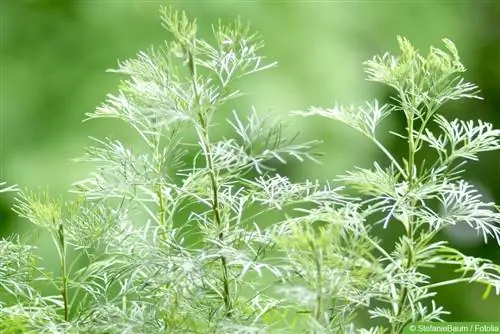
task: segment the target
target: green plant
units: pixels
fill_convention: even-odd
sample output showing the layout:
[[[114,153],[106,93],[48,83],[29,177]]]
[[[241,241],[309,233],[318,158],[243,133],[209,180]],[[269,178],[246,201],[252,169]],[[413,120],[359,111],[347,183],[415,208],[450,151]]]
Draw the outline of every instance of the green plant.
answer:
[[[391,86],[396,93],[390,104],[381,105],[376,101],[356,107],[315,108],[294,114],[305,116],[321,116],[341,121],[364,134],[389,158],[386,168],[375,162],[372,169],[359,168],[329,183],[317,181],[293,182],[273,169],[277,162],[316,160],[312,151],[318,142],[298,143],[285,137],[282,122],[260,116],[254,109],[245,120],[238,111],[228,121],[234,131],[232,138],[222,137],[215,132],[214,116],[229,101],[242,95],[235,85],[238,79],[274,66],[258,54],[264,44],[240,22],[213,27],[213,44],[197,37],[197,24],[183,13],[162,9],[162,21],[174,40],[119,64],[118,73],[127,75],[116,95],[109,95],[104,104],[87,118],[118,118],[130,126],[143,144],[131,149],[117,139],[97,139],[81,160],[95,164],[95,174],[74,185],[75,200],[64,201],[10,187],[3,190],[19,192],[14,210],[51,236],[58,255],[59,272],[51,273],[40,267],[33,248],[15,237],[0,242],[0,330],[13,333],[338,333],[400,333],[407,322],[444,320],[445,310],[434,303],[435,287],[462,282],[480,282],[500,295],[500,267],[487,260],[466,256],[436,237],[443,228],[456,224],[469,224],[485,237],[500,241],[499,213],[495,204],[482,202],[478,191],[460,176],[466,160],[476,160],[479,152],[499,149],[499,131],[486,122],[449,121],[437,112],[446,101],[477,97],[477,87],[461,78],[464,68],[453,43],[444,39],[446,50],[432,48],[427,58],[419,54],[405,38],[398,38],[402,56],[383,55],[365,63],[368,79]],[[408,156],[401,161],[375,137],[378,124],[391,113],[402,113],[407,121],[406,133],[393,133],[408,143]],[[405,230],[392,249],[383,249],[373,230],[378,225],[401,224]],[[435,282],[421,269],[454,264],[462,275],[452,280]],[[365,313],[380,322],[365,330],[358,319]],[[420,158],[425,147],[436,152],[435,160],[430,163]]]

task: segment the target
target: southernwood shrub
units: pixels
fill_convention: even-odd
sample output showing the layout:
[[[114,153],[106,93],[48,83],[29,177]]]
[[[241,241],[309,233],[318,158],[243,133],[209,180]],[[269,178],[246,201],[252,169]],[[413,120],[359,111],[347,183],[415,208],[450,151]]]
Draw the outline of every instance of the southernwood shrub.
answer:
[[[500,242],[500,214],[495,204],[483,202],[477,189],[460,176],[468,160],[477,160],[478,153],[498,149],[500,132],[484,121],[449,120],[438,112],[442,104],[465,98],[479,99],[477,87],[461,78],[465,69],[452,42],[444,39],[444,49],[433,48],[424,57],[405,38],[398,38],[401,55],[384,54],[364,63],[368,79],[391,87],[394,94],[388,105],[375,101],[355,106],[338,106],[328,109],[314,107],[295,115],[324,117],[342,122],[365,135],[389,160],[384,166],[374,161],[372,169],[357,168],[329,183],[308,180],[296,184],[271,168],[290,159],[302,161],[316,157],[311,152],[317,142],[299,144],[284,137],[281,122],[237,110],[228,121],[234,131],[232,137],[220,138],[213,116],[229,101],[243,95],[234,85],[237,80],[275,66],[258,54],[264,44],[241,23],[214,26],[212,42],[197,38],[197,26],[185,14],[163,9],[162,22],[174,40],[121,63],[116,71],[127,76],[115,95],[110,95],[96,111],[87,115],[89,119],[116,118],[130,125],[144,145],[132,148],[113,138],[96,139],[81,160],[95,164],[94,174],[73,186],[74,200],[65,201],[11,187],[2,190],[18,192],[14,210],[53,238],[59,269],[55,274],[41,267],[34,247],[16,237],[0,241],[0,328],[2,333],[398,333],[410,322],[446,320],[446,310],[435,304],[436,288],[457,283],[483,283],[487,292],[500,293],[500,268],[488,260],[467,256],[437,238],[438,233],[450,225],[468,224],[487,241]],[[404,115],[407,124],[404,133],[390,132],[408,144],[403,160],[377,139],[377,126],[392,112]],[[397,224],[403,231],[393,246],[384,248],[372,229]],[[446,281],[433,281],[429,273],[446,265],[456,269],[457,277]],[[422,150],[434,151],[434,160],[422,160]]]

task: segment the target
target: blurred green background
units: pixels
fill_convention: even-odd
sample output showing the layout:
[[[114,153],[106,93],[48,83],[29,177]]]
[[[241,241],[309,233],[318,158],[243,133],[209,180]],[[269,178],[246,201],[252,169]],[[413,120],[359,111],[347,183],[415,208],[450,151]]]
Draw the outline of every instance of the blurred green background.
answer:
[[[376,98],[386,101],[390,93],[385,87],[365,81],[361,63],[374,55],[388,51],[397,52],[396,35],[409,38],[424,54],[430,45],[441,46],[441,39],[445,37],[455,41],[467,69],[466,78],[480,86],[485,101],[468,101],[448,104],[442,111],[448,116],[469,119],[481,118],[500,128],[500,2],[492,1],[243,1],[199,1],[169,2],[197,18],[200,28],[207,31],[220,18],[227,21],[239,16],[261,34],[266,43],[265,55],[279,63],[278,68],[248,78],[243,84],[245,90],[253,93],[238,102],[245,111],[251,103],[260,111],[277,113],[288,119],[287,111],[304,109],[312,105],[328,107],[337,103],[348,104]],[[128,133],[118,121],[81,122],[85,115],[102,102],[107,92],[115,92],[119,77],[104,71],[116,67],[117,59],[133,57],[136,53],[169,37],[161,27],[158,12],[159,6],[168,2],[146,1],[4,1],[0,3],[1,38],[0,101],[0,180],[33,188],[49,186],[53,194],[64,194],[71,183],[83,178],[89,170],[89,166],[74,164],[70,159],[81,155],[90,135],[119,137]],[[288,165],[283,171],[297,180],[308,178],[328,179],[356,165],[368,167],[374,159],[383,160],[376,148],[345,126],[320,119],[290,119],[291,130],[301,130],[301,139],[322,139],[323,164]],[[453,313],[448,320],[500,321],[500,296],[491,296],[485,301],[481,299],[483,286],[460,285],[442,290],[438,302]],[[465,178],[479,187],[487,198],[500,202],[500,152],[482,155],[481,162],[470,164]],[[485,246],[469,229],[454,229],[442,235],[466,254],[486,257],[500,263],[500,247],[491,242]],[[0,234],[4,235],[28,226],[16,219],[11,210],[12,198],[3,195],[0,199]],[[394,151],[403,153],[404,144],[382,134],[385,143]],[[403,119],[393,116],[384,125],[395,129],[403,129]],[[432,272],[436,279],[449,275],[448,269],[440,268]]]

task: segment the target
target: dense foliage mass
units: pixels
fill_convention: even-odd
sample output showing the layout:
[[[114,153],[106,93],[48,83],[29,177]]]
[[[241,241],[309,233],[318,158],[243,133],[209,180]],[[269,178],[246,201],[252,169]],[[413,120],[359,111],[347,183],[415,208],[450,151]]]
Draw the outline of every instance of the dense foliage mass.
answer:
[[[484,202],[478,190],[460,176],[468,160],[477,160],[478,153],[498,149],[500,131],[481,121],[449,120],[438,112],[444,103],[465,98],[478,98],[478,88],[461,77],[465,69],[452,42],[444,39],[444,49],[433,48],[424,57],[405,38],[398,38],[401,55],[379,55],[364,64],[368,79],[393,87],[394,96],[388,105],[375,100],[358,106],[315,107],[293,113],[299,116],[317,116],[340,121],[358,131],[375,144],[387,158],[388,164],[374,162],[372,168],[358,168],[329,182],[314,180],[295,182],[277,172],[276,166],[289,160],[317,160],[313,151],[317,142],[297,143],[283,135],[283,121],[261,116],[257,111],[235,111],[229,121],[234,136],[219,138],[213,116],[229,101],[243,95],[235,84],[239,79],[275,66],[260,55],[262,41],[239,21],[214,26],[212,42],[197,37],[197,25],[183,13],[162,9],[162,21],[174,41],[138,54],[136,58],[121,62],[116,72],[126,75],[117,93],[109,97],[88,119],[117,118],[135,130],[143,145],[133,148],[114,138],[97,139],[80,160],[93,163],[96,172],[72,187],[75,199],[69,202],[3,185],[2,192],[17,191],[15,211],[52,237],[60,270],[54,274],[41,267],[34,247],[16,237],[0,241],[0,330],[4,333],[398,333],[410,322],[444,320],[447,312],[434,302],[437,287],[465,282],[485,284],[487,297],[491,290],[500,295],[500,267],[484,259],[466,256],[437,237],[439,232],[451,225],[469,224],[485,239],[500,243],[500,214],[495,204]],[[377,126],[392,113],[402,113],[406,120],[406,133],[391,133],[407,143],[407,157],[400,161],[377,137]],[[373,229],[400,224],[403,232],[391,249],[383,248]],[[433,281],[428,269],[453,265],[459,274],[454,280]],[[427,162],[420,157],[423,150],[434,150],[436,159]],[[48,287],[55,291],[54,295],[41,294]]]

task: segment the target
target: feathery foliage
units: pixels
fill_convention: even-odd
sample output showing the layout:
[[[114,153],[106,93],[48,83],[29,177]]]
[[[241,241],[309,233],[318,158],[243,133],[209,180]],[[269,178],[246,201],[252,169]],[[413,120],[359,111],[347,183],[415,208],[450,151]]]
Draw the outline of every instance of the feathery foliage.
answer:
[[[487,241],[500,242],[500,213],[494,203],[484,202],[478,190],[460,176],[467,160],[478,160],[478,153],[499,149],[499,131],[482,121],[449,120],[437,112],[444,103],[465,98],[479,98],[478,88],[461,77],[465,69],[452,42],[444,39],[445,50],[434,48],[424,57],[405,38],[398,38],[401,54],[377,56],[364,64],[368,79],[392,87],[395,95],[387,105],[375,100],[358,106],[315,107],[293,114],[324,117],[343,122],[373,142],[389,160],[387,165],[375,162],[372,168],[357,168],[329,182],[307,180],[297,183],[276,171],[277,162],[317,160],[313,150],[318,142],[299,143],[284,136],[282,121],[260,116],[254,108],[248,116],[237,110],[228,121],[234,135],[219,139],[214,117],[227,102],[242,95],[236,84],[239,79],[276,66],[259,54],[264,43],[240,21],[213,26],[213,41],[198,38],[196,21],[189,20],[185,13],[162,8],[161,21],[174,40],[124,61],[113,71],[127,76],[115,94],[109,94],[102,105],[87,115],[87,119],[116,118],[133,128],[142,144],[132,148],[115,138],[96,139],[80,160],[95,165],[93,174],[73,186],[74,200],[65,201],[8,186],[0,192],[17,192],[14,210],[52,238],[59,270],[54,273],[40,267],[35,248],[15,237],[0,241],[0,329],[5,333],[398,333],[411,321],[445,321],[447,312],[435,303],[436,287],[464,282],[483,284],[500,295],[500,267],[487,260],[466,256],[437,238],[439,232],[451,225],[469,224]],[[407,143],[408,155],[401,160],[376,137],[379,124],[392,113],[402,113],[406,119],[406,133],[392,133]],[[380,224],[384,229],[391,224],[402,224],[404,232],[391,250],[383,248],[373,229]],[[427,269],[454,265],[460,275],[448,281],[432,282]],[[421,158],[424,146],[436,153],[431,163]],[[365,314],[374,319],[373,326],[360,321]],[[54,295],[41,293],[53,289]]]

